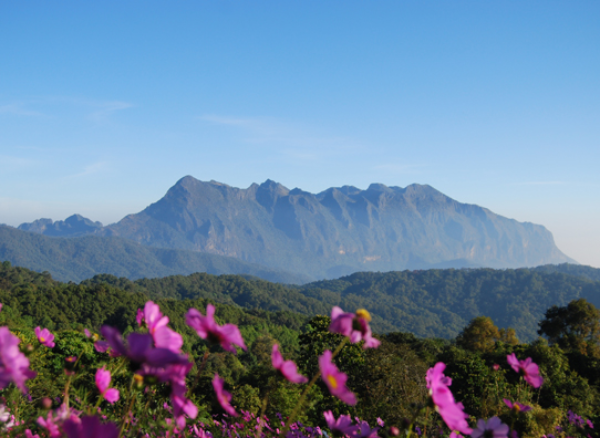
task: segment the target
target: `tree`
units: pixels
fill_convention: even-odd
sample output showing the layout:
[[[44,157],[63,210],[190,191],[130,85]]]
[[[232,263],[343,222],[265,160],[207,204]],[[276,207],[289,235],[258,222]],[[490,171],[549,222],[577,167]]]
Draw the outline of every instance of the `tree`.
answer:
[[[553,306],[546,311],[545,318],[539,324],[538,334],[542,335],[547,337],[550,343],[559,345],[563,349],[569,351],[578,351],[583,354],[598,355],[600,348],[600,310],[583,298],[571,301],[568,305],[563,307]]]
[[[461,332],[457,338],[457,345],[467,350],[479,352],[491,352],[494,348],[497,341],[501,341],[508,344],[515,345],[519,343],[515,330],[511,328],[499,330],[490,317],[480,316],[473,319],[465,329]]]

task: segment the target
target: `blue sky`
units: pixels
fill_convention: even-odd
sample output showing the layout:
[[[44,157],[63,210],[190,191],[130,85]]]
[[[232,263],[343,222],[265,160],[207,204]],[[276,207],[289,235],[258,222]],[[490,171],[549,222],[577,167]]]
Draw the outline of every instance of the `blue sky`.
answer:
[[[269,179],[316,193],[331,186],[354,185],[363,189],[373,182],[402,187],[412,183],[429,184],[458,201],[478,204],[504,216],[545,225],[554,235],[559,248],[578,262],[600,267],[600,1],[352,1],[148,1],[29,1],[0,1],[0,221],[15,226],[44,216],[59,221],[76,212],[107,225],[158,200],[178,179],[186,175],[242,187]]]

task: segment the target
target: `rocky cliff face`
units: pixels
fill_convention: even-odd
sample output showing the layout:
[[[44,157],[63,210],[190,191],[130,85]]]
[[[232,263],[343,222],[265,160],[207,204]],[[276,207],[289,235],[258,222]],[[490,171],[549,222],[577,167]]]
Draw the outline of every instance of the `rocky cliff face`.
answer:
[[[203,182],[189,176],[178,181],[164,197],[138,214],[129,215],[119,222],[101,230],[99,234],[120,236],[151,246],[194,250],[233,257],[274,268],[301,273],[315,277],[335,277],[361,270],[382,271],[439,267],[469,267],[484,266],[496,268],[531,266],[552,263],[574,262],[555,246],[551,233],[542,226],[519,222],[499,216],[482,207],[459,203],[429,186],[416,184],[403,188],[372,184],[366,191],[350,186],[328,189],[318,194],[313,194],[297,189],[290,190],[271,180],[242,189],[215,182]]]

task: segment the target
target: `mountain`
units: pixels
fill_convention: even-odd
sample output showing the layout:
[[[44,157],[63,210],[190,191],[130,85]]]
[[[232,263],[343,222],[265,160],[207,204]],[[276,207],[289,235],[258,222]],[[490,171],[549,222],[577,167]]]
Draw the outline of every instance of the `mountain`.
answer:
[[[76,237],[94,233],[103,227],[102,222],[95,222],[81,216],[82,215],[75,214],[62,221],[53,222],[52,219],[38,219],[31,223],[22,223],[17,229],[25,231],[33,232],[49,236],[60,237]]]
[[[187,175],[177,182],[162,199],[136,214],[129,215],[120,221],[95,232],[100,235],[124,237],[151,247],[182,249],[231,257],[281,270],[296,272],[316,278],[334,278],[357,271],[386,271],[412,269],[477,267],[510,268],[574,262],[557,248],[550,232],[542,226],[505,218],[479,206],[460,203],[429,186],[414,184],[404,188],[373,184],[365,191],[351,186],[328,189],[315,195],[296,188],[291,190],[271,180],[242,189],[213,181],[203,182]]]
[[[88,236],[72,238],[51,237],[21,230],[7,226],[0,226],[0,260],[37,271],[49,271],[57,280],[78,282],[103,273],[126,277],[133,279],[163,277],[168,275],[189,274],[200,271],[215,274],[245,274],[283,283],[305,283],[311,280],[310,277],[275,270],[236,259],[212,254],[181,250],[148,247],[126,239],[116,237]]]

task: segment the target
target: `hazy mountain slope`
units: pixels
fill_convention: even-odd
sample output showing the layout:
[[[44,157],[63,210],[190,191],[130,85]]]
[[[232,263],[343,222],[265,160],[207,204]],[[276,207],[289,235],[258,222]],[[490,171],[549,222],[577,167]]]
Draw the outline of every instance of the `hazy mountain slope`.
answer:
[[[102,228],[102,222],[94,222],[77,214],[75,214],[62,221],[56,221],[54,222],[50,219],[39,219],[31,223],[23,223],[17,228],[20,230],[33,232],[49,236],[58,237],[76,237],[91,234]]]
[[[160,277],[170,275],[206,272],[213,274],[248,274],[276,282],[291,283],[306,283],[310,277],[278,271],[232,258],[210,254],[179,250],[148,247],[125,239],[114,237],[89,236],[74,238],[54,238],[19,230],[8,226],[0,226],[0,261],[6,260],[16,265],[39,271],[49,271],[57,280],[78,282],[101,273],[107,273],[132,279]]]
[[[357,271],[383,271],[440,267],[471,267],[484,266],[500,268],[571,262],[555,245],[551,233],[542,226],[519,222],[499,216],[484,208],[455,201],[429,186],[413,185],[403,188],[373,184],[365,191],[353,187],[331,188],[316,195],[298,189],[290,190],[270,180],[260,185],[254,184],[247,189],[234,188],[217,182],[203,182],[188,176],[177,182],[162,199],[143,210],[101,230],[101,234],[120,236],[151,246],[185,249],[229,256],[279,269],[299,272],[313,277],[330,278]]]

